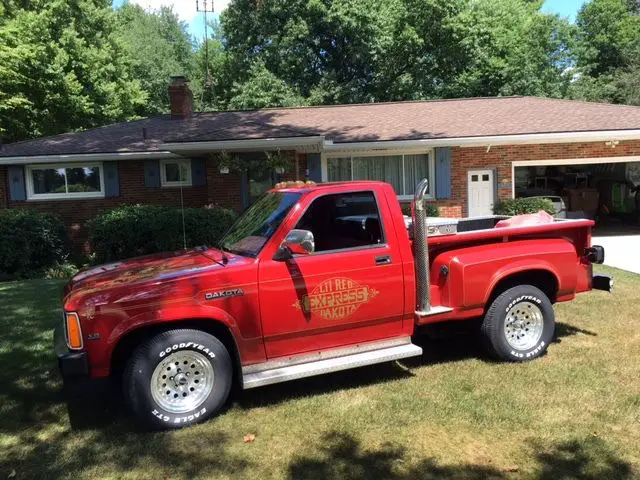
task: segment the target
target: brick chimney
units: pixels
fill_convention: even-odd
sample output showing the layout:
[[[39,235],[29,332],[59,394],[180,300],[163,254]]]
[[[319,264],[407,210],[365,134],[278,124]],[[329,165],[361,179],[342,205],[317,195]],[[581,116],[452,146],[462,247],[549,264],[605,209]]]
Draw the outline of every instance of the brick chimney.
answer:
[[[170,83],[168,88],[169,92],[171,113],[172,117],[175,118],[185,119],[191,116],[193,112],[193,94],[189,86],[189,80],[183,76],[172,76],[170,79]]]

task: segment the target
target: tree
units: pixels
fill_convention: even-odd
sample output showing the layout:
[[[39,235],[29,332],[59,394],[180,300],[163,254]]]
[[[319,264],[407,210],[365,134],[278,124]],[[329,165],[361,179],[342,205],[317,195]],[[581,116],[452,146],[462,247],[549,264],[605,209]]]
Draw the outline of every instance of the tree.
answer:
[[[578,79],[573,85],[570,93],[575,98],[618,103],[637,102],[636,84],[633,83],[637,77],[638,51],[640,51],[640,10],[636,1],[628,0],[593,0],[583,6],[577,17],[578,35],[578,45],[576,49]]]
[[[566,93],[570,79],[565,73],[572,63],[570,50],[574,31],[565,19],[541,12],[542,1],[515,0],[271,0],[258,9],[254,0],[236,0],[222,16],[224,36],[238,82],[243,83],[256,60],[261,60],[267,70],[312,104],[324,104],[471,96],[528,94],[560,97]]]
[[[190,78],[194,75],[196,66],[193,41],[187,31],[187,27],[170,8],[163,7],[158,11],[146,11],[137,5],[125,4],[117,10],[117,24],[116,35],[131,66],[131,74],[140,84],[142,89],[147,95],[147,100],[137,111],[137,115],[146,116],[167,112],[169,105],[168,86],[170,75],[183,75]]]
[[[250,69],[248,79],[242,83],[235,83],[231,90],[231,98],[228,104],[228,108],[233,109],[251,109],[281,106],[285,107],[303,105],[305,104],[305,100],[281,79],[277,78],[273,73],[269,71],[261,60],[256,60]]]
[[[138,82],[132,79],[126,58],[112,34],[114,29],[114,16],[109,0],[77,0],[73,3],[63,0],[50,0],[39,2],[33,1],[30,9],[18,8],[15,1],[10,16],[4,16],[0,26],[0,137],[6,142],[94,127],[135,116],[136,107],[146,100]]]
[[[456,35],[460,38],[462,49],[460,55],[464,68],[460,75],[442,89],[444,96],[536,95],[554,97],[561,97],[566,93],[571,77],[566,73],[573,63],[571,51],[574,31],[566,19],[541,12],[542,2],[521,0],[481,0],[473,2],[457,17]]]

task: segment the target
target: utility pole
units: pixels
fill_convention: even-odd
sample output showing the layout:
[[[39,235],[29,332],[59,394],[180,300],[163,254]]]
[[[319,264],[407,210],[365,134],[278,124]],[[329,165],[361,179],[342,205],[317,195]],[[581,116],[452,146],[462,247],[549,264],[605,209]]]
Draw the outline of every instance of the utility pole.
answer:
[[[205,88],[211,88],[212,84],[212,78],[209,67],[208,37],[208,26],[207,13],[214,13],[214,0],[196,0],[196,6],[197,12],[200,12],[204,14],[204,35],[205,57]],[[202,1],[202,8],[200,5],[200,1]]]

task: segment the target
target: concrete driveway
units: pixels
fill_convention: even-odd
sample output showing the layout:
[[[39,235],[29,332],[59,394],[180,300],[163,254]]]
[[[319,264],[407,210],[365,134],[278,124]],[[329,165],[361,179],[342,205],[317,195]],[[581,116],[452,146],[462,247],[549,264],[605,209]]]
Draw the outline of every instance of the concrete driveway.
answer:
[[[640,274],[640,234],[622,235],[610,235],[598,236],[598,232],[594,232],[592,240],[592,245],[602,245],[605,249],[605,263],[603,264]]]

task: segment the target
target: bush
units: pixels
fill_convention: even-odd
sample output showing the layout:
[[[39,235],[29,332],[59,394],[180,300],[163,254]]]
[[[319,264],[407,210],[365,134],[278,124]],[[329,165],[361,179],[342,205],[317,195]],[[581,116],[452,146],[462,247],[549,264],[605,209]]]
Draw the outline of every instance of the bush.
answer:
[[[427,217],[439,217],[440,215],[439,209],[437,205],[431,203],[427,203],[426,209]],[[401,210],[404,215],[411,216],[411,203],[406,203],[401,205]]]
[[[536,213],[541,210],[542,210],[552,215],[556,213],[554,206],[551,200],[545,198],[535,197],[531,197],[529,198],[521,198],[500,200],[495,203],[493,207],[494,214],[512,216],[516,215]]]
[[[25,278],[41,275],[44,271],[62,261],[66,252],[67,242],[67,235],[62,221],[54,215],[40,213],[34,210],[18,209],[0,210],[0,277],[4,279]]]
[[[130,205],[116,208],[98,216],[88,222],[89,239],[95,256],[95,262],[99,263],[164,251],[178,250],[183,248],[183,230],[181,208],[150,205]],[[233,211],[220,208],[184,208],[184,218],[187,247],[216,244],[234,220],[236,215]]]

